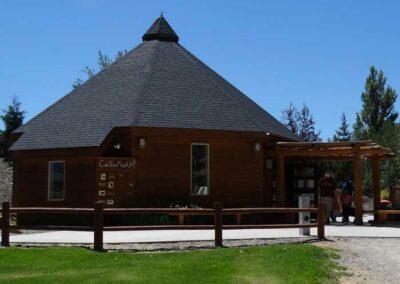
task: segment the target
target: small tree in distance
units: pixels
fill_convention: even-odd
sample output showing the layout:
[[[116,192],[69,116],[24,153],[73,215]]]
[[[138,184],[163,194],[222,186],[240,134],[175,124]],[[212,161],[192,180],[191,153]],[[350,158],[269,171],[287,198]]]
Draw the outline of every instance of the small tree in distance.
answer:
[[[98,62],[99,71],[101,71],[107,68],[116,60],[117,60],[126,54],[127,54],[127,50],[122,51],[118,51],[116,55],[114,60],[109,58],[108,56],[104,54],[99,49],[98,54],[98,59],[97,64]],[[86,65],[82,71],[83,72],[87,75],[88,79],[92,78],[98,71],[94,68],[88,67]],[[72,85],[74,89],[79,86],[85,81],[79,78],[74,81],[73,85]]]
[[[352,177],[352,162],[348,161],[333,161],[328,163],[330,167],[335,174],[335,179],[338,185],[346,179]],[[352,137],[352,133],[349,129],[349,124],[347,123],[347,119],[345,113],[342,113],[341,118],[341,122],[339,128],[336,130],[332,140],[335,142],[345,142],[350,141]]]
[[[316,131],[316,123],[311,113],[309,108],[303,102],[303,106],[300,111],[291,103],[288,108],[282,111],[282,115],[281,120],[284,125],[291,131],[305,141],[310,142],[316,142],[321,141],[320,136],[320,131]]]
[[[349,130],[349,125],[346,118],[345,113],[342,113],[341,120],[341,124],[339,128],[339,129],[336,130],[334,135],[333,137],[333,141],[338,142],[343,142],[350,141],[351,139],[351,133]]]
[[[0,131],[0,156],[6,160],[8,160],[8,152],[9,140],[11,133],[22,125],[25,115],[25,111],[21,110],[21,103],[18,99],[18,96],[14,95],[12,98],[11,104],[8,106],[6,110],[3,110],[3,114],[0,117],[3,122],[4,126],[4,130]]]

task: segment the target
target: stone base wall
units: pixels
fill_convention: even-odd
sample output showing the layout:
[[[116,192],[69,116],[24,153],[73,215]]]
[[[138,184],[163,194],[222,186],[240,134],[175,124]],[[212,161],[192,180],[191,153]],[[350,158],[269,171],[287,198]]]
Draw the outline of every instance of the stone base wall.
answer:
[[[0,207],[2,202],[7,201],[11,202],[12,194],[12,188],[13,170],[11,166],[10,166],[0,158]]]

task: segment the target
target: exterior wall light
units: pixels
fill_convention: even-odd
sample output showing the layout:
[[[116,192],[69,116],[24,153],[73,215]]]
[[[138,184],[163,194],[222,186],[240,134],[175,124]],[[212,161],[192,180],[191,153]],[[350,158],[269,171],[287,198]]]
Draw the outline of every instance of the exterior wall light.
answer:
[[[145,149],[146,145],[146,141],[145,138],[140,138],[139,141],[139,148],[141,149]]]
[[[259,142],[255,142],[257,143],[254,143],[254,149],[256,152],[260,152],[261,148],[261,144]]]
[[[113,146],[114,149],[119,150],[121,149],[121,143],[117,142],[119,143],[115,143]]]

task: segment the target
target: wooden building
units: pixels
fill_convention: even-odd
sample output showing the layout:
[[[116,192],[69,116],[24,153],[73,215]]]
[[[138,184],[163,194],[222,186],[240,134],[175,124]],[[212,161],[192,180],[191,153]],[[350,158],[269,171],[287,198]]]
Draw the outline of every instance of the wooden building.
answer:
[[[143,42],[114,63],[74,90],[15,131],[11,151],[14,162],[14,203],[18,206],[62,206],[83,207],[92,206],[95,201],[102,200],[109,206],[119,207],[132,206],[165,206],[192,203],[201,206],[212,206],[214,201],[222,201],[227,206],[260,206],[273,204],[274,150],[276,141],[295,141],[300,140],[273,117],[179,44],[179,38],[162,15],[153,24],[143,36]]]
[[[143,42],[105,69],[52,105],[14,132],[11,153],[14,163],[13,201],[15,206],[91,207],[95,201],[102,201],[109,207],[161,206],[194,204],[208,208],[216,201],[222,201],[226,207],[270,206],[297,206],[296,199],[299,194],[308,193],[316,197],[317,169],[310,161],[316,158],[334,159],[339,158],[354,160],[357,174],[357,205],[360,209],[360,159],[364,154],[376,160],[391,155],[390,151],[376,145],[355,143],[342,146],[321,143],[313,144],[292,143],[300,140],[277,120],[178,43],[179,38],[162,15],[153,24],[143,36]],[[300,161],[297,165],[293,159]]]

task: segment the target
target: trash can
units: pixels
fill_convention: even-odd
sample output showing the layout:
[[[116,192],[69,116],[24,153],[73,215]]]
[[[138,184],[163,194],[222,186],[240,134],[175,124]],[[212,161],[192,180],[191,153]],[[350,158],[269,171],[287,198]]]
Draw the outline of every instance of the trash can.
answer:
[[[310,208],[310,196],[306,194],[302,194],[304,195],[300,195],[298,201],[298,207],[301,208]],[[300,212],[299,215],[299,224],[310,224],[310,212]],[[301,228],[299,229],[299,233],[300,235],[309,236],[310,234],[310,228]]]

